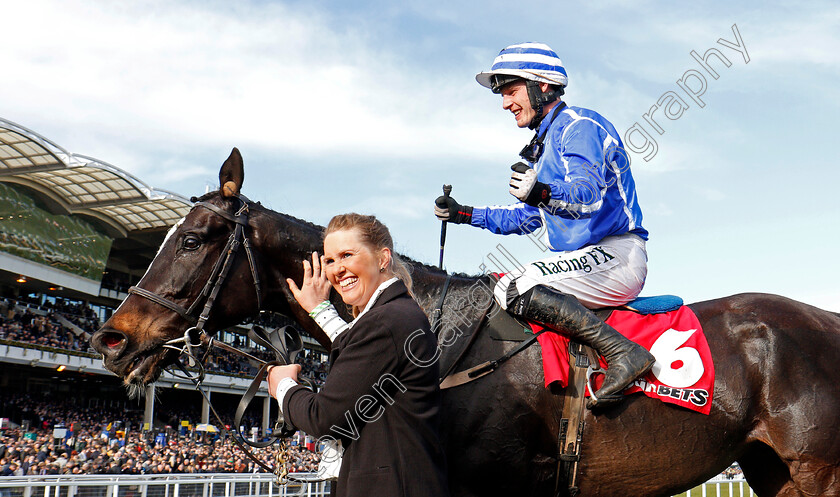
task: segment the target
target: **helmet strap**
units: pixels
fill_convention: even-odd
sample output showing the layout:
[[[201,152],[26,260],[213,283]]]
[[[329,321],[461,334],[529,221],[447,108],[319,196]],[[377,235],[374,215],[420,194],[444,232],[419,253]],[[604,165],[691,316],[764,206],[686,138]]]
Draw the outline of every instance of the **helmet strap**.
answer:
[[[530,103],[535,113],[535,115],[528,127],[533,130],[538,128],[544,116],[543,111],[545,104],[553,102],[559,98],[564,92],[562,87],[557,90],[551,89],[547,92],[543,92],[538,82],[531,80],[525,80],[527,93],[529,97]]]

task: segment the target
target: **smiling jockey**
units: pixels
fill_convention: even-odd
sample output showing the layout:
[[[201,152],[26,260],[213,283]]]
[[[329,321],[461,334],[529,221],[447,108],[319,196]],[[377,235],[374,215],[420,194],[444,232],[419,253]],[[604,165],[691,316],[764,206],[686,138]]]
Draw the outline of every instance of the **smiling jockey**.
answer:
[[[621,401],[623,390],[652,367],[655,359],[648,351],[624,337],[593,314],[589,309],[622,305],[633,300],[643,288],[647,270],[645,243],[649,234],[641,225],[642,217],[627,156],[620,137],[611,123],[593,110],[568,106],[561,100],[567,81],[567,74],[557,54],[549,46],[539,43],[524,43],[510,46],[500,52],[489,71],[478,73],[476,81],[503,97],[503,108],[513,113],[519,127],[535,129],[535,136],[520,154],[528,163],[519,162],[513,166],[509,192],[521,202],[507,206],[472,207],[459,204],[448,195],[436,199],[435,214],[442,221],[469,224],[500,234],[522,234],[537,236],[541,229],[542,242],[554,253],[549,257],[533,262],[501,278],[493,291],[499,304],[513,314],[541,323],[597,350],[606,360],[609,366],[602,386],[589,401],[588,407],[604,407]]]

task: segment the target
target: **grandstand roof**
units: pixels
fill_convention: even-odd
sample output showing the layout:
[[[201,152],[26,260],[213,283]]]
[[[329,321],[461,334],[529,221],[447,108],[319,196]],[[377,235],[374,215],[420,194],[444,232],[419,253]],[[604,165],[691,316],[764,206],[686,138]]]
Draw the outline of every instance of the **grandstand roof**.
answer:
[[[28,195],[36,199],[49,211],[55,214],[79,216],[96,226],[114,240],[107,266],[129,274],[143,274],[153,258],[169,227],[187,214],[193,204],[187,198],[175,193],[153,188],[122,169],[95,158],[69,152],[55,143],[33,131],[13,122],[0,118],[0,181],[25,188]]]
[[[131,232],[157,228],[167,228],[188,213],[191,204],[187,198],[171,192],[152,188],[130,174],[110,164],[87,156],[71,153],[31,130],[0,118],[0,181],[19,184],[32,190],[54,213],[80,215],[90,218],[114,237],[125,237]]]

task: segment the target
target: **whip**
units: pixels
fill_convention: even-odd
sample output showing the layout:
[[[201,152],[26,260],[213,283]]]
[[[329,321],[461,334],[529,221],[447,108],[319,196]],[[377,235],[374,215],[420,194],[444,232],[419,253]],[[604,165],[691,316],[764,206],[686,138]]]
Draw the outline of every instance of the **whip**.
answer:
[[[440,250],[439,267],[442,271],[443,268],[444,250],[446,235],[447,221],[442,221],[440,243]],[[448,198],[452,190],[452,186],[444,184],[443,189],[444,199]]]

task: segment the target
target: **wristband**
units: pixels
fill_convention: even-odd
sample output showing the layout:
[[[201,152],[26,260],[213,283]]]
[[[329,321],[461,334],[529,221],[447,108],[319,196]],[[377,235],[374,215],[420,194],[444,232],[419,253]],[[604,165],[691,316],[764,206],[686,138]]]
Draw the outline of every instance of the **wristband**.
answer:
[[[342,319],[333,305],[328,300],[318,305],[310,314],[315,321],[323,330],[332,341],[348,328],[347,323]]]
[[[328,300],[325,300],[316,306],[313,310],[309,312],[310,317],[314,319],[317,314],[323,310],[333,304]]]
[[[546,207],[551,199],[551,191],[549,185],[537,181],[527,197],[523,202],[534,207]]]

